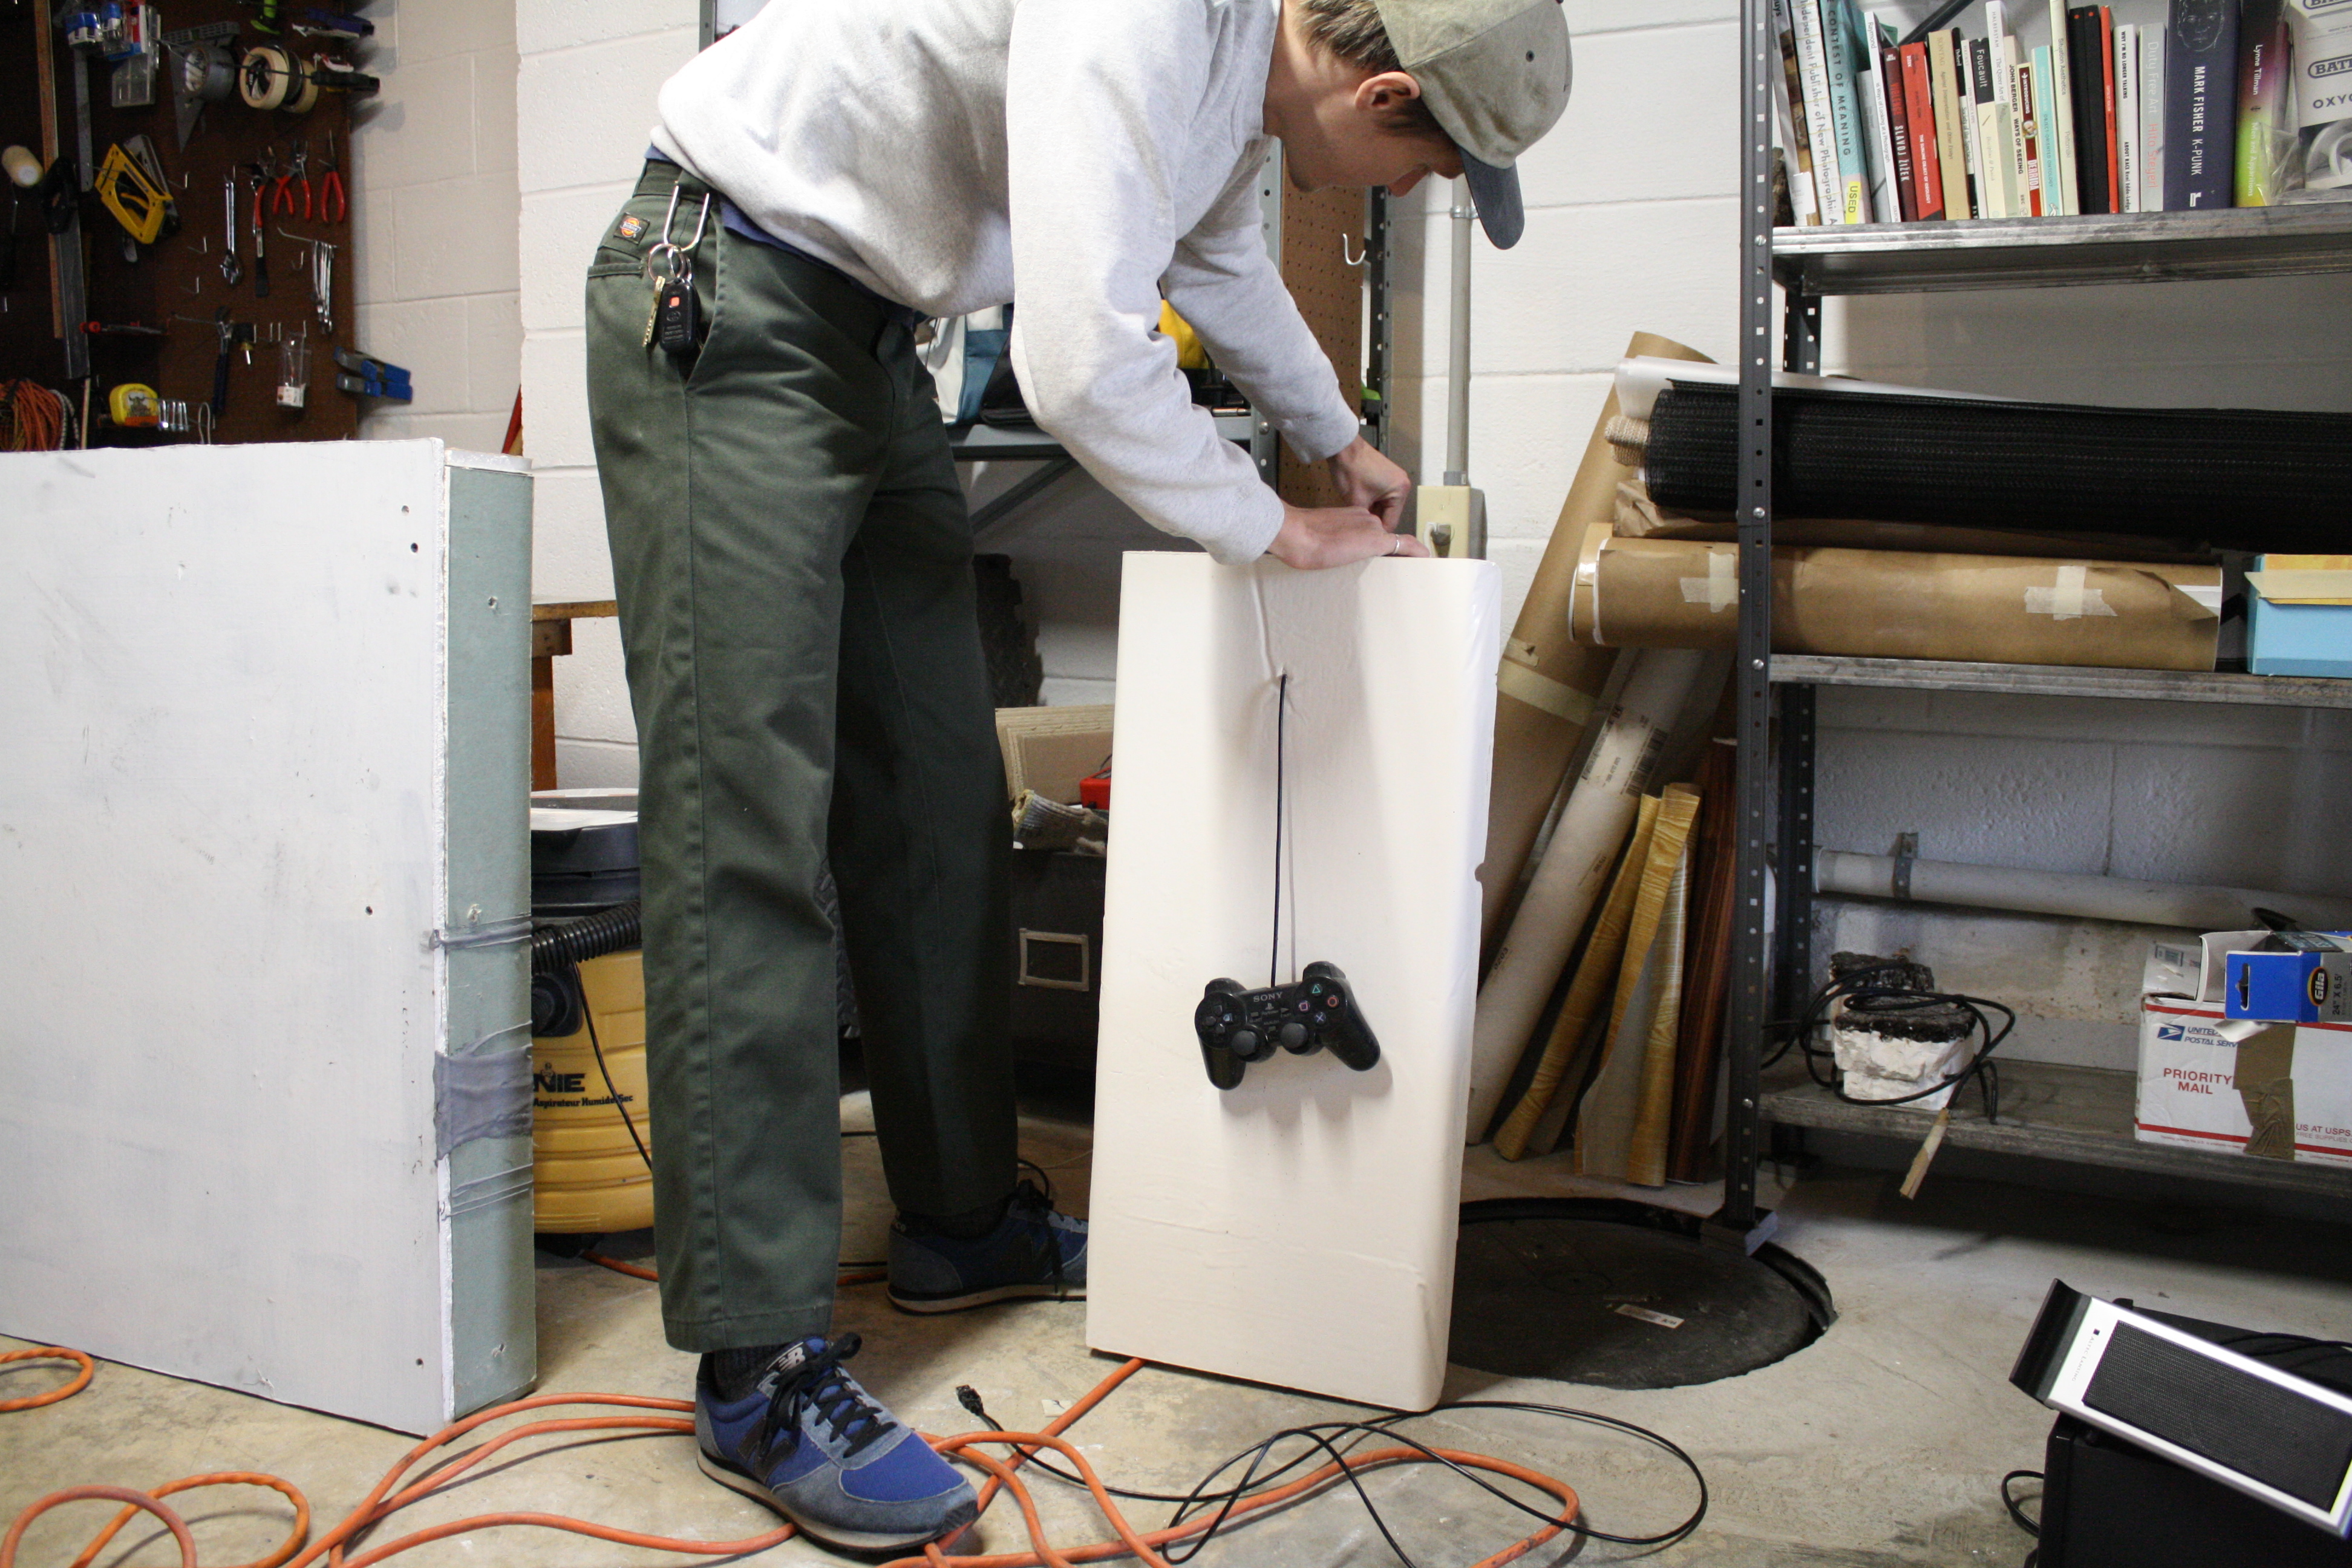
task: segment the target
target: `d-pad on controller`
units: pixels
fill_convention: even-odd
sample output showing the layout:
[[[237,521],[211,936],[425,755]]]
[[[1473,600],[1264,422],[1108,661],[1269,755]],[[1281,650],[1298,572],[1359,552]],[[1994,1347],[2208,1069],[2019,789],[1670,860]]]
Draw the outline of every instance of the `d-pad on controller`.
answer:
[[[1301,1056],[1326,1048],[1358,1072],[1371,1068],[1381,1058],[1378,1042],[1356,1007],[1351,986],[1337,966],[1320,961],[1307,964],[1298,983],[1255,991],[1245,990],[1237,981],[1223,978],[1209,982],[1194,1017],[1209,1079],[1223,1090],[1241,1084],[1247,1063],[1269,1058],[1278,1047]]]

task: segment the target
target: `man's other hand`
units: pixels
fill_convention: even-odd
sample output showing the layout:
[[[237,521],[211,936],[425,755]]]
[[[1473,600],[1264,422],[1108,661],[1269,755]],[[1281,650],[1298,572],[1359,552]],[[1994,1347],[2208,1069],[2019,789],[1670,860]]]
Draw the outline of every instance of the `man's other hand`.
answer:
[[[1411,477],[1402,468],[1360,437],[1328,458],[1328,468],[1341,496],[1349,507],[1367,509],[1381,518],[1384,527],[1392,531],[1400,525],[1412,488]]]
[[[1267,552],[1296,569],[1309,570],[1338,566],[1380,555],[1429,556],[1427,547],[1410,534],[1393,533],[1374,511],[1357,506],[1313,509],[1300,508],[1285,503],[1283,523]]]

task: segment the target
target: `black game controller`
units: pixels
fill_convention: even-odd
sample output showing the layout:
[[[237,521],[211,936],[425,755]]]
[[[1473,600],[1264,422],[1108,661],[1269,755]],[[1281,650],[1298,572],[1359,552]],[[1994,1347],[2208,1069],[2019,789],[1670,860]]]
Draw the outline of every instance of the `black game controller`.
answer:
[[[1380,1046],[1357,1007],[1347,978],[1335,965],[1319,961],[1307,965],[1301,982],[1252,992],[1232,979],[1212,980],[1195,1011],[1195,1024],[1209,1079],[1221,1090],[1239,1087],[1247,1063],[1269,1058],[1277,1047],[1303,1056],[1326,1047],[1354,1071],[1367,1071],[1380,1061]]]

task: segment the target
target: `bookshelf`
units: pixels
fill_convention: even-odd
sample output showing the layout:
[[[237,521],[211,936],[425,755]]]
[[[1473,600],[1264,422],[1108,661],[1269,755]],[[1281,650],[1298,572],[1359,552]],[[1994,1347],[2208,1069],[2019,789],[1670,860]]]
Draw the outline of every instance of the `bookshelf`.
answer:
[[[1819,372],[1821,301],[1825,296],[2140,283],[2352,271],[2352,204],[1776,229],[1772,223],[1773,74],[1782,69],[1770,0],[1743,0],[1740,304],[1738,500],[1740,617],[1734,674],[1738,747],[1737,910],[1733,933],[1725,1202],[1711,1228],[1754,1248],[1773,1228],[1756,1197],[1766,1126],[1856,1132],[1917,1142],[1927,1119],[1904,1110],[1849,1104],[1784,1068],[1765,1079],[1768,1019],[1796,1015],[1811,991],[1815,691],[1824,684],[2022,694],[2101,701],[2123,700],[2352,708],[2352,681],[1771,654],[1771,374],[1776,325],[1781,369]],[[2134,1073],[2014,1061],[2005,1064],[2002,1121],[1985,1122],[1972,1085],[1957,1097],[1948,1141],[1958,1147],[2306,1193],[2352,1195],[2352,1170],[2141,1144],[2133,1138]],[[1774,903],[1769,952],[1763,910],[1769,886]]]

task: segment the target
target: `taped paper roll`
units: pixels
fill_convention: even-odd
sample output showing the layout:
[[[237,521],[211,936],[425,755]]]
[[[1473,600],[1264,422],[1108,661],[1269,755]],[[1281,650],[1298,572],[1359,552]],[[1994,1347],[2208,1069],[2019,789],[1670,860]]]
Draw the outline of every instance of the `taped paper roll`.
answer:
[[[2019,664],[2198,670],[2212,669],[2220,622],[2212,607],[2221,582],[2219,567],[1780,546],[1774,550],[1774,651]],[[1730,647],[1737,638],[1737,546],[1692,541],[1596,537],[1586,541],[1591,563],[1572,612],[1577,635],[1606,647]]]
[[[1597,697],[1609,679],[1614,654],[1578,643],[1569,633],[1567,616],[1580,542],[1588,524],[1611,519],[1618,484],[1635,478],[1635,469],[1618,460],[1604,434],[1618,410],[1613,391],[1602,408],[1506,648],[1498,682],[1495,753],[1486,855],[1482,873],[1482,942],[1490,952],[1501,937],[1500,918],[1519,880],[1543,821],[1557,797]],[[1626,354],[1705,363],[1696,352],[1652,333],[1634,333]]]
[[[1466,1135],[1473,1142],[1482,1140],[1546,1002],[1634,823],[1652,771],[1704,665],[1703,656],[1691,650],[1647,650],[1640,655],[1613,707],[1601,721],[1586,766],[1570,791],[1542,858],[1479,991],[1473,1048]]]

